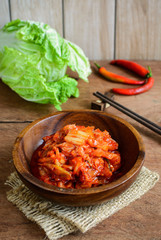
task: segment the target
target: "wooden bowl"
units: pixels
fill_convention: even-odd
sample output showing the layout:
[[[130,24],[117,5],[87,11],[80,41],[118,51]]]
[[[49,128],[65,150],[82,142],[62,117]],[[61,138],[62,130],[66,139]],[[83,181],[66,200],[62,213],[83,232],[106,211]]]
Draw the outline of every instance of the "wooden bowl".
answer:
[[[111,115],[104,112],[91,110],[79,110],[75,111],[67,111],[57,112],[37,120],[30,124],[20,133],[15,142],[13,150],[13,156],[14,164],[19,176],[26,186],[35,193],[45,198],[60,204],[71,206],[86,206],[101,203],[120,194],[128,188],[135,180],[140,171],[144,161],[145,152],[143,143],[139,133],[135,130],[133,126],[124,120],[116,116]],[[113,182],[97,187],[85,189],[65,189],[56,187],[43,182],[38,179],[31,174],[29,164],[34,151],[42,142],[42,138],[47,135],[50,135],[68,124],[74,124],[78,125],[91,126],[109,131],[113,139],[117,141],[119,145],[119,150],[121,155],[122,163],[121,168]]]

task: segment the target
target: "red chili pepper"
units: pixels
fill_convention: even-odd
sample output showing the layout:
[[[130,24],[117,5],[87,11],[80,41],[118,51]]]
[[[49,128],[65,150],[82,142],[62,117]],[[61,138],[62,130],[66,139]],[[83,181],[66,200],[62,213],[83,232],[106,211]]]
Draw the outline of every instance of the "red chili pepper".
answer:
[[[111,72],[107,71],[108,70],[104,67],[99,66],[96,62],[95,64],[97,67],[100,74],[106,78],[110,80],[115,82],[119,82],[127,84],[140,85],[145,83],[144,79],[143,81],[141,81],[135,80],[124,77]]]
[[[126,60],[118,59],[120,60],[112,60],[110,63],[110,64],[115,65],[121,66],[126,68],[136,73],[140,76],[146,78],[148,78],[152,76],[151,72],[139,64],[135,62]]]
[[[154,79],[151,77],[149,78],[148,78],[146,83],[142,86],[137,88],[125,89],[114,88],[111,90],[115,93],[123,95],[134,95],[142,93],[147,91],[152,88],[152,87],[154,83]]]

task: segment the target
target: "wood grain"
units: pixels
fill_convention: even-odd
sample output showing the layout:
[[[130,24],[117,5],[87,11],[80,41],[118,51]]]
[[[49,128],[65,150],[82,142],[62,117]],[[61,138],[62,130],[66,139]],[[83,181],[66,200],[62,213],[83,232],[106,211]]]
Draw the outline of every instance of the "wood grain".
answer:
[[[36,21],[43,22],[50,25],[52,27],[56,29],[61,36],[63,35],[62,20],[62,1],[60,0],[38,0],[40,1],[34,0],[22,0],[24,1],[18,0],[11,0],[11,12],[12,20],[15,19],[19,18],[23,20],[31,20]]]
[[[160,29],[161,16],[160,12],[161,6],[161,0],[141,0],[143,1],[137,0],[118,0],[116,8],[117,9],[116,16],[116,51],[115,58],[138,59],[149,59],[161,60],[161,27]]]
[[[0,3],[0,28],[4,26],[4,24],[10,21],[10,17],[9,6],[9,2],[5,0],[1,0]]]
[[[160,79],[161,73],[161,61],[136,61],[146,67],[147,65],[151,66],[152,71],[155,82],[153,88],[149,91],[139,95],[135,96],[123,96],[115,95],[115,100],[120,102],[123,105],[129,108],[148,119],[154,122],[159,125],[161,125],[161,109],[160,105],[161,101],[161,93],[160,95],[161,83]],[[6,121],[4,122],[15,121],[21,122],[26,121],[32,121],[43,116],[51,113],[56,111],[53,105],[45,104],[38,104],[30,102],[24,100],[20,97],[7,86],[0,81],[0,106],[1,112],[0,117],[0,121]],[[94,65],[92,61],[91,62],[92,73],[89,77],[89,83],[85,83],[83,80],[79,79],[78,84],[80,94],[79,98],[70,98],[67,102],[62,105],[62,110],[81,109],[89,109],[92,101],[97,100],[97,98],[93,96],[93,92],[99,91],[103,93],[109,90],[114,87],[124,88],[129,87],[125,85],[108,81],[98,74]],[[133,78],[134,79],[140,79],[135,75],[131,74],[130,72],[115,66],[110,65],[108,61],[99,61],[98,63],[103,66],[107,68],[108,70],[124,76]],[[117,110],[112,108],[108,108],[107,111],[113,114],[115,114],[123,118],[133,124],[135,121],[126,116],[122,113]],[[76,76],[72,74],[74,73],[69,72],[69,76]],[[139,124],[142,129],[145,129],[150,132],[151,131],[143,127]]]
[[[153,88],[151,90],[139,95],[132,96],[114,95],[115,100],[126,107],[152,121],[161,126],[161,110],[160,106],[161,102],[161,94],[159,93],[161,88],[161,83],[160,79],[161,71],[161,61],[143,61],[139,60],[141,61],[135,61],[145,67],[147,66],[151,66],[152,71],[154,79],[155,80]],[[110,91],[110,89],[114,87],[117,88],[127,88],[131,87],[120,83],[115,83],[108,81],[101,76],[96,73],[95,68],[93,64],[93,63],[92,63],[93,75],[91,76],[92,82],[91,89],[90,87],[90,92],[91,100],[96,100],[96,98],[91,94],[94,92],[99,91],[100,88],[100,92],[105,93],[105,91]],[[111,71],[126,77],[129,77],[133,79],[142,79],[135,75],[130,72],[116,66],[111,66],[108,61],[99,61],[99,64],[105,67]],[[115,109],[111,107],[107,109],[107,112],[117,115],[127,120],[136,126],[136,121],[133,120],[129,117]],[[139,130],[140,132],[140,128],[146,131],[151,134],[151,131],[141,125],[142,124],[137,123],[138,126],[140,127]]]
[[[77,0],[73,1],[74,0],[64,0],[64,20],[65,38],[77,44],[82,48],[89,59],[100,59],[113,58],[114,54],[114,21],[115,1],[109,0],[80,0],[82,1]]]
[[[119,58],[143,60],[147,59],[152,60],[161,60],[161,27],[160,29],[161,16],[160,12],[161,6],[161,0],[121,0],[117,1],[111,0],[74,0],[23,0],[24,1],[18,0],[1,0],[0,15],[0,27],[1,27],[10,20],[10,14],[12,19],[21,18],[19,19],[39,21],[46,23],[57,30],[64,37],[80,46],[88,57],[95,60]]]

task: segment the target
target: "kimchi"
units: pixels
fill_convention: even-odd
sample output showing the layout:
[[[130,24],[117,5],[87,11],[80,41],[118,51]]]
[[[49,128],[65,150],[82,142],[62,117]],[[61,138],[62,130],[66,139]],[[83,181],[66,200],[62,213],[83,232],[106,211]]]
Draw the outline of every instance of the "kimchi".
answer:
[[[109,182],[116,171],[120,168],[121,164],[121,159],[120,154],[118,150],[118,143],[113,139],[111,137],[108,131],[102,131],[99,129],[92,126],[84,127],[86,126],[78,126],[74,124],[70,124],[72,125],[67,125],[60,130],[53,134],[49,136],[43,137],[43,143],[34,153],[32,157],[30,165],[32,174],[39,179],[47,183],[61,188],[65,188],[80,189],[89,188],[99,186],[105,184]]]

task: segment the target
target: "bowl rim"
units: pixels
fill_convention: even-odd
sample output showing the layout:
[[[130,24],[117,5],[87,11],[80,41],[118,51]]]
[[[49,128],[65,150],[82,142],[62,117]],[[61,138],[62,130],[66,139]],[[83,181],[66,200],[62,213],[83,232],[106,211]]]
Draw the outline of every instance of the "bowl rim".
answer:
[[[68,110],[58,111],[44,116],[40,118],[35,120],[25,127],[19,134],[15,140],[13,147],[12,153],[14,166],[17,172],[20,176],[23,182],[23,179],[27,180],[30,184],[32,184],[37,187],[50,192],[57,193],[73,195],[88,194],[103,192],[109,190],[115,189],[115,188],[120,186],[130,180],[133,176],[138,174],[143,166],[145,154],[145,147],[142,139],[140,135],[136,129],[128,122],[122,118],[115,115],[98,110],[82,109],[78,110]],[[139,149],[139,153],[137,159],[137,160],[131,169],[125,174],[114,181],[111,182],[104,185],[99,186],[90,188],[82,189],[72,189],[60,188],[46,183],[42,181],[37,178],[29,171],[25,168],[24,167],[18,155],[18,151],[19,145],[20,144],[23,137],[26,133],[28,131],[34,126],[42,121],[43,121],[56,115],[64,114],[69,112],[72,113],[84,112],[86,113],[90,112],[96,113],[107,116],[116,120],[122,123],[128,128],[129,128],[135,137],[137,141]]]

